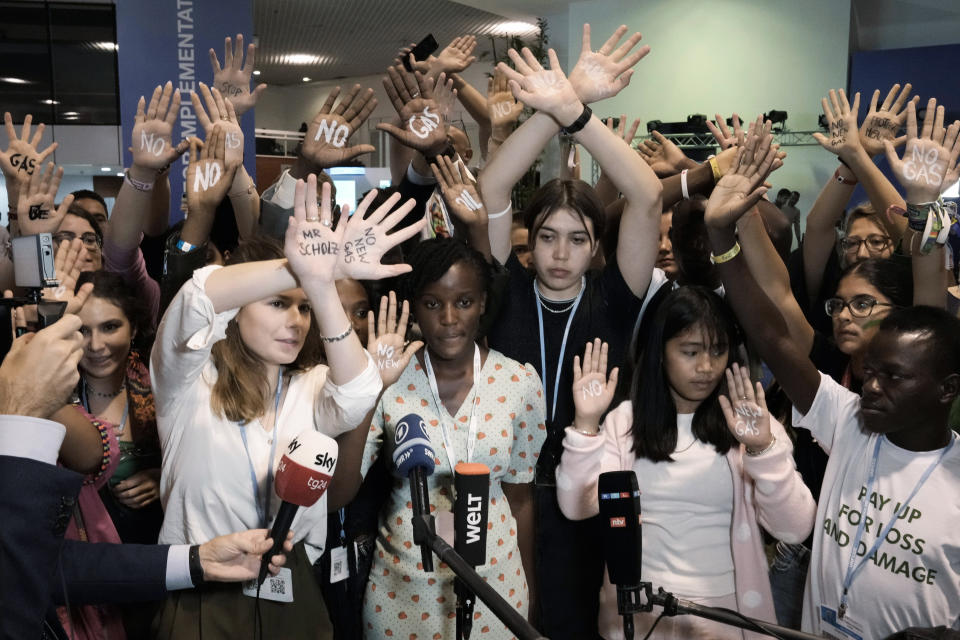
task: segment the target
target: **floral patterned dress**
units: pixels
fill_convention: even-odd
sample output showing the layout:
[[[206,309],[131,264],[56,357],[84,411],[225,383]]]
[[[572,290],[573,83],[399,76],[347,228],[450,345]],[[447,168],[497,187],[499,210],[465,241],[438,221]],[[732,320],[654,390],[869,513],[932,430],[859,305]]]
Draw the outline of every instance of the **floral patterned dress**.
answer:
[[[447,424],[456,463],[466,462],[470,418],[476,398],[477,438],[471,462],[486,464],[490,470],[490,500],[485,564],[477,568],[479,574],[525,617],[528,609],[528,591],[517,542],[517,525],[500,483],[532,483],[537,458],[546,437],[544,400],[540,381],[532,366],[525,366],[490,349],[473,388],[454,417],[443,406],[439,408]],[[451,638],[455,636],[455,616],[454,573],[435,557],[433,574],[422,571],[420,549],[412,543],[412,511],[408,479],[395,477],[390,495],[385,504],[364,604],[364,620],[367,638]],[[430,510],[436,515],[453,509],[453,474],[444,443],[438,409],[424,368],[413,358],[396,383],[385,391],[377,407],[365,448],[362,473],[381,455],[392,461],[396,422],[412,412],[423,418],[436,455],[434,472],[428,479]],[[482,602],[476,602],[472,637],[507,638],[513,636]],[[438,520],[438,532],[452,545],[452,531],[445,530]]]

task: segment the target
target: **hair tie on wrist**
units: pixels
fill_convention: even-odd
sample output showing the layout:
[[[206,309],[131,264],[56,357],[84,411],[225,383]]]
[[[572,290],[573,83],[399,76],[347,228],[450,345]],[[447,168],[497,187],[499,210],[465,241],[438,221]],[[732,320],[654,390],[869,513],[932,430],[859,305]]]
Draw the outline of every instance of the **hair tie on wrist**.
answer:
[[[690,196],[688,188],[687,176],[688,170],[684,169],[680,172],[681,180],[681,186],[682,196],[684,200],[689,200]]]

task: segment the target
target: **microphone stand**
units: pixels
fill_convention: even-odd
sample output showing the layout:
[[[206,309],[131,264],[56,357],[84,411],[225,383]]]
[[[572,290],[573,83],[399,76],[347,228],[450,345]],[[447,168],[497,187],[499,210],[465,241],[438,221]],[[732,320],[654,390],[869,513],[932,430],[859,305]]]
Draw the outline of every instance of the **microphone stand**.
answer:
[[[456,605],[456,636],[457,640],[468,640],[472,631],[472,616],[476,597],[467,585],[460,577],[455,577],[454,590],[457,598]]]
[[[500,620],[521,640],[548,640],[535,630],[517,610],[508,603],[486,582],[477,574],[476,570],[459,555],[448,543],[435,533],[434,516],[426,514],[414,517],[413,522],[414,544],[428,544],[441,561],[447,564],[454,573],[480,600],[484,602],[495,616]]]
[[[727,610],[697,604],[693,602],[676,598],[673,594],[666,591],[661,587],[654,595],[651,583],[642,581],[638,587],[617,586],[618,613],[624,617],[625,637],[629,640],[633,639],[633,624],[632,617],[634,613],[652,611],[653,605],[662,606],[664,616],[691,615],[708,619],[756,633],[791,640],[822,640],[821,637],[734,613]],[[642,604],[639,598],[641,591],[646,595],[646,603]]]

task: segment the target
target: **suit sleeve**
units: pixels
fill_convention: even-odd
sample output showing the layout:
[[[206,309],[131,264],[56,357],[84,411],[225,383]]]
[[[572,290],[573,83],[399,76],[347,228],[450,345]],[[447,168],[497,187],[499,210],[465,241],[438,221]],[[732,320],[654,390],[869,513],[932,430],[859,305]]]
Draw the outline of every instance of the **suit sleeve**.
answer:
[[[166,569],[169,549],[167,545],[97,544],[65,540],[61,556],[63,582],[56,575],[51,584],[51,597],[56,604],[65,604],[62,583],[66,582],[67,594],[71,605],[80,604],[115,603],[148,601],[162,599],[167,592],[166,585]]]

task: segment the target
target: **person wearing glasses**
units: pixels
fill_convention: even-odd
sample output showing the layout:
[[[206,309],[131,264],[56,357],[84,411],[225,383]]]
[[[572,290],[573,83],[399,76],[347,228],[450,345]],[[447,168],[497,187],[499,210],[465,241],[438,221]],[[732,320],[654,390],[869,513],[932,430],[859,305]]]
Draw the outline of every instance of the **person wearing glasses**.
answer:
[[[80,272],[90,272],[99,270],[102,266],[103,262],[102,248],[103,244],[103,233],[95,217],[84,209],[75,205],[71,205],[52,238],[55,246],[59,247],[63,241],[71,242],[76,238],[80,238],[85,250],[79,261]]]

